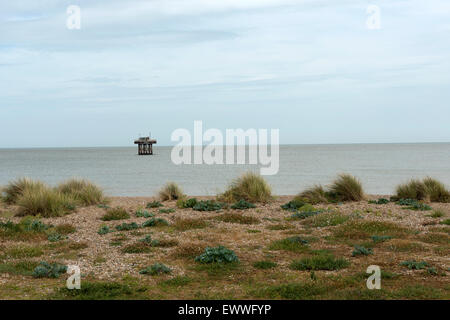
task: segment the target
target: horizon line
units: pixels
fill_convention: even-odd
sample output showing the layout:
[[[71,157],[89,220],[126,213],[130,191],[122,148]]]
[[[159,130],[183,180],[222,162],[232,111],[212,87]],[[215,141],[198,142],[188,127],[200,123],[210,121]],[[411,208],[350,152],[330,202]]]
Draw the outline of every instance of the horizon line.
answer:
[[[351,143],[353,142],[343,143],[297,143],[299,144],[291,143],[279,144],[279,146],[318,146],[359,145],[395,145],[418,144],[445,144],[450,143],[450,141],[434,141],[432,142],[359,142]],[[0,147],[0,150],[16,150],[39,149],[77,149],[100,148],[135,148],[135,145],[115,145],[107,146],[60,146],[52,147],[48,146],[36,147]],[[156,148],[161,147],[171,147],[178,146],[175,144],[173,145],[155,145]],[[231,146],[230,145],[223,144],[225,145],[215,145],[221,147]],[[192,145],[189,147],[200,146],[198,145]],[[245,144],[246,148],[247,147],[252,145]],[[236,147],[243,145],[232,145]],[[203,146],[207,146],[210,144],[202,145]],[[268,144],[268,146],[272,146],[272,144]]]

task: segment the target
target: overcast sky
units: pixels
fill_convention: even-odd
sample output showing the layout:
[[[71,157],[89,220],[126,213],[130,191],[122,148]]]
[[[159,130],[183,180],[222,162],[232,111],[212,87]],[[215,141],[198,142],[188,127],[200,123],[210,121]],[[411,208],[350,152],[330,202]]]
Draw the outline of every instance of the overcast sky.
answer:
[[[0,147],[127,146],[139,134],[151,132],[161,145],[169,145],[171,132],[178,128],[193,129],[193,120],[203,120],[204,128],[279,128],[281,143],[292,144],[450,141],[450,0],[196,0],[67,0],[0,1]],[[381,30],[371,30],[366,27],[367,7],[372,3],[381,9]],[[66,26],[68,5],[78,5],[81,9],[81,30],[69,30]]]

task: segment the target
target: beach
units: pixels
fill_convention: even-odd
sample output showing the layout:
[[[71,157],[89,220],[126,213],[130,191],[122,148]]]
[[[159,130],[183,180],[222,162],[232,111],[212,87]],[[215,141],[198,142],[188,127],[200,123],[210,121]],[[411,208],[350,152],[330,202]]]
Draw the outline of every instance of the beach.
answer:
[[[313,205],[321,214],[301,219],[292,219],[293,212],[281,209],[293,196],[276,196],[273,201],[245,210],[228,209],[206,212],[196,211],[191,208],[178,208],[176,201],[165,201],[160,208],[146,208],[147,204],[158,199],[154,197],[110,197],[109,208],[121,207],[129,213],[130,218],[114,221],[102,221],[107,208],[96,205],[78,208],[66,216],[40,219],[45,225],[72,225],[74,230],[67,234],[67,239],[51,242],[44,238],[28,240],[3,238],[0,247],[0,299],[71,299],[82,298],[84,294],[95,298],[95,292],[72,295],[65,289],[67,274],[55,279],[32,277],[28,265],[35,265],[41,260],[79,266],[81,273],[81,286],[102,291],[102,285],[117,285],[117,292],[105,298],[121,299],[378,299],[449,299],[450,281],[448,277],[450,248],[449,237],[449,226],[443,223],[450,216],[450,203],[429,203],[433,210],[416,211],[392,202],[385,204],[374,204],[367,201],[390,197],[373,194],[363,201]],[[233,250],[240,262],[218,269],[196,262],[195,257],[201,254],[206,247],[215,247],[220,245]],[[293,267],[293,261],[319,255],[325,250],[327,254],[346,261],[345,265],[334,270],[299,270]],[[371,265],[379,266],[382,272],[381,290],[367,290],[366,285],[366,269]],[[125,253],[124,249],[139,243],[147,236],[160,242],[147,251],[136,253]],[[0,221],[19,223],[22,218],[13,216],[15,206],[0,204]],[[168,225],[141,227],[149,218],[135,216],[137,211],[144,211],[167,221]],[[156,263],[162,263],[170,268],[170,273],[153,276],[139,273],[145,268]],[[351,255],[357,245],[372,249],[372,255]],[[402,265],[406,261],[426,262],[427,267],[419,270]],[[300,247],[285,246],[284,240],[301,239],[307,241]],[[134,223],[139,227],[128,231],[116,231],[115,226]],[[107,225],[111,232],[101,235],[98,230]],[[388,237],[378,242],[371,238],[375,235]],[[264,261],[273,263],[272,267],[263,268]],[[215,197],[195,197],[200,200],[213,200]]]

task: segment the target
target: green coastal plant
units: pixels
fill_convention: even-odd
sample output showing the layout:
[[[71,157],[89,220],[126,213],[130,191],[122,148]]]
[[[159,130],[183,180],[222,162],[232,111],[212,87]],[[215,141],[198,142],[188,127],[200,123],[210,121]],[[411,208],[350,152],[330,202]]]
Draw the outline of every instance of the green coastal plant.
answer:
[[[98,231],[99,236],[100,235],[104,235],[108,233],[112,232],[108,226],[104,225],[102,225]]]
[[[135,214],[137,216],[135,217],[140,217],[149,218],[154,216],[155,214],[150,212],[146,210],[140,209],[138,209]]]
[[[185,199],[179,199],[177,202],[177,207],[181,209],[189,208],[193,208],[198,202],[199,201],[195,198],[190,198],[190,199],[183,200]]]
[[[146,221],[142,224],[142,227],[147,227],[164,226],[168,226],[169,224],[165,219],[159,218],[152,218]]]
[[[57,278],[59,277],[61,273],[63,273],[67,272],[67,266],[65,265],[58,264],[56,263],[50,264],[44,261],[42,261],[34,270],[32,274],[33,277],[38,278]]]
[[[368,203],[371,204],[378,204],[380,205],[387,204],[391,201],[388,199],[384,198],[380,198],[377,200],[369,200]]]
[[[423,261],[419,262],[418,262],[414,260],[407,260],[409,261],[404,261],[400,263],[401,266],[405,266],[409,269],[414,270],[418,270],[425,269],[428,265],[429,264]]]
[[[52,233],[48,235],[48,241],[53,242],[55,242],[67,239],[68,237],[64,235],[62,235],[58,233]]]
[[[294,199],[285,204],[281,205],[281,208],[284,210],[290,211],[294,211],[294,212],[306,205],[306,202],[303,201],[298,199]]]
[[[373,254],[373,250],[370,248],[365,248],[364,246],[360,246],[356,245],[354,247],[354,251],[352,252],[352,256],[366,255],[370,255]]]
[[[163,206],[163,204],[162,204],[158,201],[151,201],[153,202],[148,202],[146,206],[146,208],[150,209],[153,208],[158,208]]]
[[[217,247],[207,247],[204,253],[196,257],[194,261],[206,264],[213,263],[224,263],[239,262],[239,260],[235,253],[231,250],[223,246],[219,246]]]
[[[375,235],[371,236],[372,241],[375,243],[385,242],[386,241],[392,239],[392,237],[391,236],[381,235],[382,236],[378,235]]]
[[[115,226],[115,229],[118,231],[127,231],[137,229],[139,228],[139,225],[134,222],[130,223],[124,223],[120,225]]]
[[[171,273],[172,271],[170,268],[165,265],[161,263],[156,263],[144,269],[139,272],[140,274],[151,275],[156,275],[166,273]]]
[[[416,203],[408,207],[408,209],[418,211],[427,211],[432,210],[432,206],[431,208],[429,205],[422,203]]]
[[[231,209],[240,210],[244,210],[252,208],[256,208],[256,206],[252,203],[246,201],[242,199],[232,205],[231,208]]]
[[[225,207],[227,206],[223,203],[214,201],[215,200],[209,200],[203,201],[203,200],[198,202],[194,205],[193,210],[200,211],[218,211]]]

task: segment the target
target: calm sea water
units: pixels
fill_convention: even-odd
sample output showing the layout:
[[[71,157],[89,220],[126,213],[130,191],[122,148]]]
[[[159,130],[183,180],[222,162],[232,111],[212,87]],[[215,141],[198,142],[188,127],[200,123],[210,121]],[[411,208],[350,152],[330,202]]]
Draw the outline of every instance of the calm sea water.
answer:
[[[214,195],[225,188],[229,182],[247,170],[257,171],[259,166],[249,165],[174,165],[170,158],[171,147],[156,147],[154,156],[136,156],[137,148],[131,147],[102,148],[38,149],[0,149],[0,186],[17,177],[29,177],[42,180],[53,185],[63,180],[73,177],[82,177],[87,178],[102,186],[108,195],[125,196],[152,196],[166,181],[176,181],[188,195]],[[437,178],[449,186],[450,182],[450,143],[436,143],[432,144],[379,144],[337,145],[288,145],[280,146],[280,169],[278,175],[266,177],[273,188],[274,193],[280,195],[296,194],[304,188],[318,183],[327,184],[339,173],[347,172],[357,176],[363,183],[367,192],[371,194],[391,194],[397,184],[413,178],[420,178],[428,175]]]

